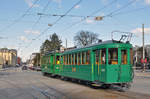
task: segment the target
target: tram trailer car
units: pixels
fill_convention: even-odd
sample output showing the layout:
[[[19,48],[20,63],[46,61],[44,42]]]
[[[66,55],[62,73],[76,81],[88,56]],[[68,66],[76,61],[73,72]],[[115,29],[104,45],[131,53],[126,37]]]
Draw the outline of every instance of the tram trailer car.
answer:
[[[59,74],[60,72],[60,66],[61,62],[60,58],[61,60],[60,56],[61,58],[60,53],[54,52],[49,52],[51,53],[47,53],[42,57],[42,61],[40,62],[42,62],[41,66],[42,70],[42,72],[45,76],[45,74],[50,74],[52,76],[56,76],[61,74]]]
[[[131,83],[133,79],[133,67],[132,69],[133,61],[133,54],[132,45],[129,43],[125,43],[117,41],[115,41],[109,40],[111,41],[107,41],[96,44],[89,46],[84,47],[66,51],[63,53],[55,55],[55,57],[59,56],[60,64],[56,64],[57,63],[57,59],[55,63],[56,65],[53,65],[53,69],[57,69],[56,67],[58,66],[59,69],[57,74],[64,77],[72,78],[86,81],[92,84],[101,85],[108,87],[111,85],[117,85],[123,88],[129,88]],[[51,72],[49,73],[54,73],[55,75],[55,72]],[[48,70],[47,73],[48,72],[52,70]],[[43,69],[42,69],[42,72],[44,72]]]

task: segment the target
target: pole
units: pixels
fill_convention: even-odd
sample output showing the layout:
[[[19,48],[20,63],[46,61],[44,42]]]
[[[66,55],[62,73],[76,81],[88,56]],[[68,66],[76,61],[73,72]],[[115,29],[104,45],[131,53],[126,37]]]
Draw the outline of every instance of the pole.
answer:
[[[145,54],[144,41],[144,24],[142,24],[142,35],[143,47],[143,61],[144,59],[143,66],[143,73],[145,70]]]
[[[67,38],[66,40],[66,50],[67,48]]]

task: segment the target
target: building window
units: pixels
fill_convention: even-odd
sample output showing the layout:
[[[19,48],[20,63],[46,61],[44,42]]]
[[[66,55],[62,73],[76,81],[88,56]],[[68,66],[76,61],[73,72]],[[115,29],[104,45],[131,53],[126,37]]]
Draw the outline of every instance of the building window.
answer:
[[[118,64],[118,49],[116,48],[109,48],[108,51],[108,64]]]
[[[121,64],[127,64],[127,50],[121,50]]]
[[[106,49],[102,49],[101,52],[101,64],[106,64]]]

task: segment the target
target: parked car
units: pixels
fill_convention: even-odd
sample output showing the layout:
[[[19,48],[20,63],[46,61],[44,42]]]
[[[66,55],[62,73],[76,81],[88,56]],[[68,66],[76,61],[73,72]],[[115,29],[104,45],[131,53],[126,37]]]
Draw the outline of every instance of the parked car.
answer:
[[[27,66],[23,66],[22,69],[23,70],[28,70],[28,67]]]
[[[37,66],[39,67],[35,67],[36,72],[37,71],[41,71],[41,67]]]
[[[32,66],[29,67],[30,70],[34,70],[34,67]]]

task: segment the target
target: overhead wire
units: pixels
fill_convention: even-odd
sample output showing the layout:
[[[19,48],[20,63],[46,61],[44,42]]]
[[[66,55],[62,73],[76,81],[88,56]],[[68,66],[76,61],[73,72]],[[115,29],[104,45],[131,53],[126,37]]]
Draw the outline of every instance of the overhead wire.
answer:
[[[78,24],[79,24],[84,21],[88,19],[89,17],[94,15],[98,13],[111,5],[115,3],[116,3],[117,0],[113,0],[113,1],[107,4],[101,8],[91,13],[89,16],[85,17],[82,19],[76,22],[75,22],[68,27],[62,30],[61,32],[64,32],[69,29]]]
[[[143,7],[135,9],[129,11],[119,12],[118,13],[111,15],[114,16],[124,14],[126,14],[138,11],[148,8],[149,7]]]
[[[137,1],[135,0],[133,0],[129,2],[120,8],[115,10],[108,14],[104,16],[101,17],[103,18],[108,17],[112,17],[113,14],[127,7]],[[90,17],[88,17],[81,19],[81,20],[76,22],[72,24],[68,27],[61,31],[62,32],[64,32],[69,29],[78,24],[79,24],[89,18]],[[115,0],[106,5],[102,8],[101,8],[96,11],[95,11],[88,16],[96,14],[106,8],[110,5],[111,5],[117,1],[118,0]]]
[[[31,33],[33,30],[33,29],[39,22],[42,17],[43,16],[38,16],[40,17],[36,20],[38,21],[35,21],[31,28]],[[53,0],[48,0],[47,4],[45,5],[42,11],[42,13],[44,13],[51,2]],[[27,38],[28,38],[28,37],[27,36]],[[19,50],[20,50],[20,49],[19,48]]]
[[[79,0],[76,4],[71,7],[64,15],[59,17],[53,24],[54,25],[59,21],[65,16],[73,9],[76,7],[74,6],[76,6],[82,2],[82,0]]]
[[[113,14],[127,7],[137,1],[138,0],[133,0],[129,2],[123,6],[118,9],[115,10],[103,17],[105,17],[112,16]]]
[[[18,23],[21,19],[25,17],[26,15],[34,6],[39,0],[38,0],[34,1],[34,3],[23,13],[25,14],[22,14],[19,18],[15,20],[10,24],[9,24],[1,30],[0,31],[1,32],[2,32],[12,27],[13,25],[14,27],[14,24]]]
[[[48,0],[47,4],[45,6],[42,11],[42,13],[44,13],[51,2],[53,0]],[[38,24],[42,17],[41,15],[40,15],[36,22],[33,24],[32,29]]]
[[[59,17],[56,21],[54,21],[53,25],[52,23],[53,26],[57,24],[60,20],[70,12],[72,12],[70,11],[74,9],[76,5],[80,4],[82,1],[83,0],[79,0],[77,3],[72,6],[69,10],[64,13],[64,16]],[[46,32],[50,29],[50,27],[46,27],[48,28],[44,29],[44,31],[42,31],[40,35],[39,35],[34,39],[32,39],[32,40],[28,46],[27,45],[24,49],[23,48],[21,52],[25,49],[29,47],[33,42],[35,40],[36,40]]]

